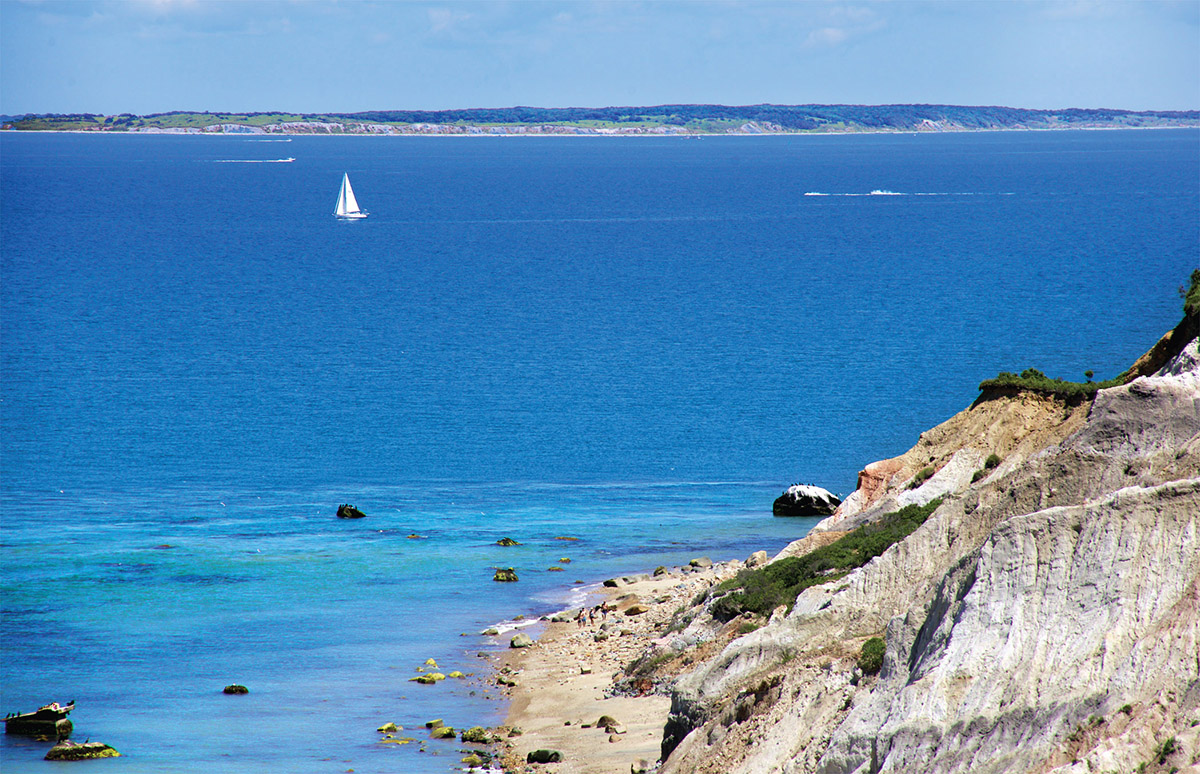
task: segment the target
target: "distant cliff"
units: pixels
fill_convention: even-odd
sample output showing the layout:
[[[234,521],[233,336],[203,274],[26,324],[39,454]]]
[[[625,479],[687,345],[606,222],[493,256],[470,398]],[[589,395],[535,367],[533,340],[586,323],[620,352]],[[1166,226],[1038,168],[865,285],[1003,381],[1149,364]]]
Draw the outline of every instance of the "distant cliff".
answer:
[[[706,105],[671,105],[636,107],[566,108],[511,107],[436,111],[386,110],[351,113],[215,113],[178,111],[145,115],[46,114],[3,117],[3,127],[19,130],[102,131],[164,131],[184,133],[397,134],[733,134],[858,132],[869,131],[932,132],[947,131],[1200,126],[1200,111],[1129,111],[1106,109],[1031,110],[1018,108],[939,105],[764,105],[742,106]]]
[[[1018,390],[984,400],[926,433],[914,448],[900,457],[866,466],[858,490],[808,537],[784,550],[773,564],[805,556],[860,528],[869,530],[902,507],[927,503],[937,508],[915,531],[860,567],[801,591],[790,610],[781,607],[746,635],[731,635],[721,613],[730,592],[719,588],[678,617],[677,633],[660,641],[660,648],[696,654],[694,667],[674,682],[671,715],[664,733],[662,774],[780,772],[835,774],[890,772],[1192,772],[1200,762],[1200,362],[1194,320],[1179,328],[1155,371],[1078,399]]]

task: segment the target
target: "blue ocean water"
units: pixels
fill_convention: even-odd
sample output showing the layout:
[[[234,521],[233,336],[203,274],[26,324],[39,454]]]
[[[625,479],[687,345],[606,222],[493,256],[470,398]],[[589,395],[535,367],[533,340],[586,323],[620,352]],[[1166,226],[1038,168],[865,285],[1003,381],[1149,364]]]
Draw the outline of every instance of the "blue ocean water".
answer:
[[[492,642],[474,634],[491,623],[564,605],[574,584],[708,555],[718,560],[781,547],[813,524],[770,517],[770,501],[788,484],[805,480],[847,495],[863,464],[907,450],[921,432],[970,404],[982,379],[1031,366],[1064,378],[1115,376],[1181,317],[1176,289],[1200,262],[1200,131],[1165,130],[754,138],[291,138],[0,134],[0,646],[0,701],[4,712],[75,698],[77,736],[108,741],[126,754],[108,767],[133,772],[264,771],[450,772],[460,757],[454,744],[379,745],[374,728],[389,719],[411,728],[436,715],[457,726],[499,722],[504,706],[478,679]],[[4,737],[0,755],[5,771],[42,771],[45,746]],[[368,220],[338,223],[331,214],[342,173],[348,171]],[[407,682],[427,657],[478,678],[428,687]],[[332,517],[338,502],[356,503],[369,517],[349,523]],[[491,567],[513,565],[521,582],[493,584]],[[231,681],[251,686],[246,698],[219,693]],[[493,542],[508,534],[526,545],[504,549]]]

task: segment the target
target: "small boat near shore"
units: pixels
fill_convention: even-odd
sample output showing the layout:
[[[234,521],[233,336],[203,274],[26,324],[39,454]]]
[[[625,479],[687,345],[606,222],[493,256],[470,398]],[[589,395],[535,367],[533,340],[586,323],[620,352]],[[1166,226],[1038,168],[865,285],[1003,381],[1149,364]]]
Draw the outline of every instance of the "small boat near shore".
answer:
[[[4,720],[6,733],[30,736],[43,736],[61,740],[69,737],[74,725],[66,716],[75,708],[75,703],[72,701],[66,705],[60,705],[56,702],[43,706],[34,712],[9,714]]]

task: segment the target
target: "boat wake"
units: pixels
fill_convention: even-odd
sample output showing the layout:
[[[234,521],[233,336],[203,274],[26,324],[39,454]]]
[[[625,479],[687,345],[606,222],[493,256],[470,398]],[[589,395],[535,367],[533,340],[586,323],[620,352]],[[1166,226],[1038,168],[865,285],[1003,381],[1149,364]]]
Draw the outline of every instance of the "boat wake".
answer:
[[[814,191],[806,192],[803,196],[810,197],[857,197],[880,196],[908,196],[931,197],[962,197],[985,196],[1014,196],[1015,192],[899,192],[883,189],[875,189],[868,193],[848,192],[831,193]]]
[[[213,163],[290,163],[295,161],[294,157],[274,159],[225,159],[209,160]]]

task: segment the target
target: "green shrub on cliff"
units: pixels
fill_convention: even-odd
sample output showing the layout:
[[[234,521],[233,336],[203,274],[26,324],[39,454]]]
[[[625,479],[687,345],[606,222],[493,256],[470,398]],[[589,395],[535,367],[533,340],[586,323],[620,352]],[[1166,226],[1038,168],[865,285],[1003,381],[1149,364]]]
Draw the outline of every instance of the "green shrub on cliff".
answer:
[[[1187,317],[1200,317],[1200,269],[1196,269],[1192,271],[1190,278],[1190,287],[1186,291],[1184,295],[1184,312]]]
[[[859,668],[864,674],[871,675],[878,673],[881,669],[885,652],[885,641],[877,636],[867,640],[864,644],[857,663]]]
[[[711,611],[715,619],[728,621],[748,611],[767,617],[780,605],[791,607],[799,593],[807,588],[833,581],[862,566],[917,529],[941,503],[941,498],[922,506],[911,505],[885,515],[877,522],[865,525],[834,542],[802,556],[786,558],[757,569],[745,570],[718,586],[714,593],[727,592],[713,603]]]

